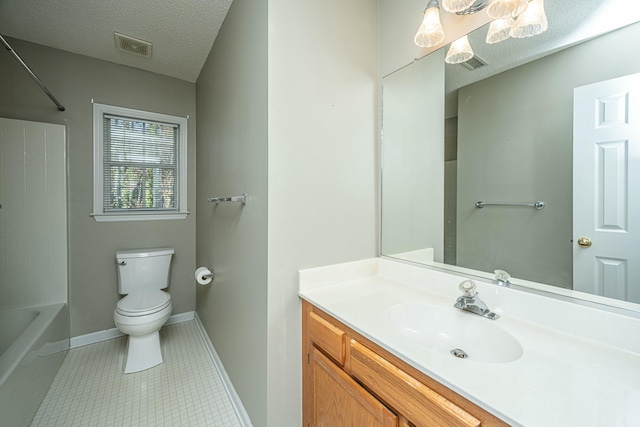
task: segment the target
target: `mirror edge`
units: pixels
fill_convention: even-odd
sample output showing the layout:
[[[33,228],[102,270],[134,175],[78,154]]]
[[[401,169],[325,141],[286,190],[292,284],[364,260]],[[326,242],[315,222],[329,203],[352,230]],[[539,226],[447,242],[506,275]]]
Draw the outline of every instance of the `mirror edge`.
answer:
[[[624,316],[640,319],[640,306],[637,304],[563,288],[558,288],[551,285],[528,281],[512,277],[517,283],[510,283],[508,288],[531,294],[550,298],[556,300],[567,302]],[[422,262],[416,262],[379,253],[378,257],[389,260],[422,268],[471,279],[498,287],[502,287],[492,278],[490,273],[483,272],[466,268],[437,263],[429,264]]]

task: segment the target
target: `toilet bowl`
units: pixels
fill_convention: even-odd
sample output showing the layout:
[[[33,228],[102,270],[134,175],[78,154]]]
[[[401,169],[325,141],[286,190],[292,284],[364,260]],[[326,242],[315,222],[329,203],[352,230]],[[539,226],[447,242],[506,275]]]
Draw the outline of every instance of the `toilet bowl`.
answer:
[[[159,331],[169,318],[172,311],[171,295],[161,289],[168,287],[169,265],[173,252],[173,248],[160,248],[129,251],[121,251],[116,254],[118,265],[118,289],[120,294],[127,295],[118,301],[113,316],[116,327],[123,333],[128,335],[128,345],[124,373],[130,373],[137,372],[157,366],[163,362],[160,340]]]
[[[170,295],[160,290],[140,291],[132,293],[121,299],[118,303],[113,317],[117,328],[125,334],[129,335],[125,373],[132,373],[148,369],[162,363],[163,361],[160,345],[159,330],[170,317],[172,310]]]

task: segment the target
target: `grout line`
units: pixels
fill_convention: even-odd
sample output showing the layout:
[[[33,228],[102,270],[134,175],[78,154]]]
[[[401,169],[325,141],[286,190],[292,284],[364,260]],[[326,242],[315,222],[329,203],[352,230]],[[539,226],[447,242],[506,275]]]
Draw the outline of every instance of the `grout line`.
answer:
[[[187,320],[160,330],[165,363],[144,371],[128,374],[123,373],[127,340],[126,336],[81,347],[69,351],[50,389],[33,419],[32,427],[63,427],[79,425],[128,426],[145,427],[167,425],[198,427],[250,427],[252,422],[240,418],[239,413],[246,414],[235,393],[220,363],[216,362],[202,335],[203,331],[195,319],[188,319],[189,313],[175,318]]]

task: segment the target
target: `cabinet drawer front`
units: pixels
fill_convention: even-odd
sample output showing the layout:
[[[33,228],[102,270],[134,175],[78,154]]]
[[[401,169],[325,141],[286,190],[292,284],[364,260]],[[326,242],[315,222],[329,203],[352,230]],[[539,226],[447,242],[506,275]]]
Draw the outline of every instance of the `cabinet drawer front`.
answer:
[[[469,427],[480,426],[481,422],[469,413],[437,393],[410,375],[393,365],[388,361],[354,340],[351,340],[350,347],[351,374],[393,408],[406,417],[417,427],[426,426],[462,426]]]
[[[394,414],[359,385],[331,361],[316,349],[314,349],[313,359],[314,367],[314,396],[313,427],[353,426],[382,427],[398,427],[398,417]]]
[[[310,340],[319,348],[341,365],[344,365],[346,356],[346,333],[328,321],[319,316],[313,312],[309,312],[309,332]]]

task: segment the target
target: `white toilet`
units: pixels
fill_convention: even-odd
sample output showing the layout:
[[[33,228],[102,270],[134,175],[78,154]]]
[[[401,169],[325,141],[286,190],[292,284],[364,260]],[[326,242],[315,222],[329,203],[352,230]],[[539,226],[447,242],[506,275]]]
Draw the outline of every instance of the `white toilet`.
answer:
[[[128,351],[124,373],[132,373],[148,369],[162,363],[163,361],[160,345],[159,330],[170,317],[172,309],[171,296],[162,290],[168,287],[170,263],[174,252],[174,248],[156,248],[122,251],[117,252],[116,257],[118,268],[118,293],[126,296],[118,301],[113,317],[117,328],[125,334],[129,335],[128,344]]]

